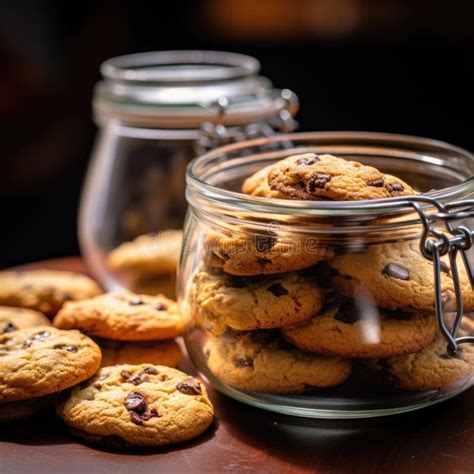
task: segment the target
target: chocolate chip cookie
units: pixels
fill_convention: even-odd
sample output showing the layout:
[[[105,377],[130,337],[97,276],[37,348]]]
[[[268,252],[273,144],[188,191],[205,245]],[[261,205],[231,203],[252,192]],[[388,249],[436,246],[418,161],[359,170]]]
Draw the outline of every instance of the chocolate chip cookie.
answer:
[[[11,271],[0,272],[0,305],[23,307],[39,311],[50,317],[54,316],[66,301],[79,300],[92,297],[102,292],[96,282],[84,275],[70,272],[46,270],[32,270],[19,272]]]
[[[437,327],[436,319],[434,313],[409,312],[382,309],[368,304],[348,299],[336,299],[320,313],[307,322],[300,325],[282,330],[284,337],[293,344],[302,349],[329,355],[353,358],[382,358],[402,355],[420,351],[434,340]]]
[[[0,336],[0,403],[39,397],[60,391],[77,384],[93,375],[99,367],[101,359],[101,353],[99,348],[91,339],[77,331],[65,331],[46,326],[37,327],[17,330]]]
[[[333,249],[321,244],[316,237],[309,236],[305,237],[292,235],[287,237],[268,230],[268,233],[242,233],[234,232],[227,235],[223,233],[211,232],[206,235],[203,246],[203,260],[208,264],[214,267],[219,268],[230,274],[244,276],[289,272],[309,267],[320,261],[330,259],[334,254]]]
[[[53,322],[54,326],[63,329],[79,329],[87,334],[92,336],[121,341],[138,341],[171,339],[180,335],[182,331],[182,322],[180,313],[176,302],[161,295],[154,296],[137,294],[125,291],[104,294],[84,301],[67,303],[57,315]]]
[[[277,191],[270,189],[268,182],[268,175],[273,166],[272,164],[261,169],[249,177],[245,180],[242,186],[242,192],[246,194],[262,197],[276,198],[283,199],[288,199],[288,196]]]
[[[102,367],[123,364],[129,364],[136,365],[146,363],[156,365],[162,365],[170,367],[175,367],[180,363],[183,354],[181,348],[177,342],[173,340],[165,341],[126,342],[121,342],[102,339],[96,341],[101,349],[102,353]]]
[[[381,172],[375,168],[327,154],[319,155],[308,153],[289,157],[273,165],[268,174],[268,185],[271,190],[285,195],[292,199],[309,200],[327,199],[332,200],[367,200],[412,195],[417,193],[409,185],[398,178]]]
[[[0,334],[11,332],[20,329],[29,328],[39,326],[46,326],[50,325],[49,319],[43,314],[39,312],[23,308],[4,306],[0,306]]]
[[[292,346],[281,339],[277,332],[271,331],[257,331],[245,334],[227,332],[224,336],[217,338],[211,337],[205,347],[209,368],[223,382],[246,390],[271,393],[298,393],[309,387],[327,387],[339,384],[348,378],[351,372],[351,363],[343,359],[325,356],[303,351]]]
[[[419,352],[405,356],[368,362],[367,368],[375,373],[380,381],[390,382],[402,389],[419,391],[428,390],[444,390],[469,381],[474,373],[474,346],[470,344],[461,344],[455,357],[447,354],[447,341],[439,335],[435,342]]]
[[[111,269],[115,271],[130,271],[142,277],[176,273],[177,268],[179,261],[182,244],[183,234],[181,230],[166,230],[159,233],[142,235],[130,242],[125,242],[111,252],[108,257],[108,264]]]
[[[248,330],[284,327],[310,318],[322,308],[322,298],[320,288],[314,278],[295,272],[281,275],[256,277],[235,277],[218,270],[199,271],[193,278],[192,302],[194,318],[201,326],[214,335],[220,335],[229,328],[236,330]]]
[[[334,288],[346,296],[364,300],[381,307],[392,309],[413,308],[423,310],[434,310],[434,287],[433,264],[419,253],[419,240],[372,245],[366,251],[358,253],[349,253],[338,256],[327,263],[338,273],[331,279]],[[443,303],[446,309],[452,309],[455,302],[454,285],[448,264],[443,261],[441,279]],[[467,276],[463,280],[463,286],[464,304],[467,311],[474,310],[474,300],[473,293],[468,283]]]
[[[93,379],[74,390],[69,399],[59,406],[58,414],[68,425],[72,433],[94,443],[109,445],[162,446],[189,440],[204,432],[212,423],[214,415],[214,409],[207,396],[206,389],[202,382],[175,369],[147,364],[141,365],[124,365],[102,368]]]

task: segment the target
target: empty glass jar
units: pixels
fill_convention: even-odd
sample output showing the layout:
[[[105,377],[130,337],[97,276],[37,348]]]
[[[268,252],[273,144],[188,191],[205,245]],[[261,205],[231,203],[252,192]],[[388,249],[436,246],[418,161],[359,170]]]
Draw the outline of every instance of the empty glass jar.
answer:
[[[258,75],[260,64],[253,58],[238,54],[208,51],[169,51],[137,54],[110,59],[101,66],[103,81],[97,85],[94,96],[94,115],[99,128],[83,193],[80,212],[80,241],[82,253],[96,278],[109,290],[124,286],[144,292],[162,291],[170,296],[174,296],[174,286],[170,279],[175,271],[176,249],[180,247],[180,233],[172,232],[160,238],[162,230],[181,230],[186,210],[185,189],[185,167],[197,153],[215,146],[248,138],[269,135],[276,130],[291,131],[297,126],[293,118],[299,108],[296,96],[291,91],[274,89],[268,79]],[[117,256],[109,254],[122,244],[140,237],[139,245],[143,259],[130,261],[127,248]],[[164,267],[153,261],[141,265],[142,261],[153,259],[159,251],[159,261],[164,254],[173,254]]]
[[[188,208],[179,278],[179,300],[187,325],[185,339],[192,361],[219,391],[248,404],[279,412],[307,417],[346,418],[379,416],[413,410],[447,399],[471,386],[474,372],[474,325],[468,312],[473,311],[474,299],[467,262],[471,262],[473,200],[468,202],[474,192],[474,159],[469,152],[441,142],[421,138],[384,134],[334,132],[281,135],[224,146],[197,158],[188,168],[187,183]],[[324,153],[375,167],[408,183],[415,191],[384,199],[348,201],[290,199],[269,186],[267,166],[287,157],[300,154],[298,166],[314,165]],[[409,185],[393,184],[394,177],[386,177],[368,184],[374,188],[402,194]],[[312,185],[314,189],[332,178],[318,175]],[[253,180],[245,185],[257,195],[243,194],[242,183],[251,175]]]

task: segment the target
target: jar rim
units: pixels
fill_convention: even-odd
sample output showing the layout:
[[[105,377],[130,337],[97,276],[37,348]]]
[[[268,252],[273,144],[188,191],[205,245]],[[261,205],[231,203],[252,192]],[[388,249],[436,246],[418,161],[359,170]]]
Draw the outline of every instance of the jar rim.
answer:
[[[103,62],[100,69],[104,78],[137,83],[141,82],[168,83],[194,83],[198,81],[216,81],[234,79],[257,74],[260,69],[260,63],[257,59],[247,55],[237,53],[218,51],[194,50],[170,50],[138,53],[114,57]]]
[[[474,155],[467,150],[445,142],[429,138],[399,134],[355,131],[333,131],[329,132],[304,132],[289,134],[281,134],[244,141],[216,148],[196,158],[188,165],[186,177],[187,183],[187,201],[192,205],[196,203],[195,196],[197,195],[205,201],[234,210],[282,215],[287,214],[294,216],[334,216],[343,217],[367,215],[374,217],[381,217],[386,215],[412,213],[414,208],[406,197],[401,197],[369,200],[347,201],[290,200],[255,196],[225,189],[207,182],[210,171],[205,168],[212,167],[212,161],[228,153],[236,153],[243,150],[279,143],[312,140],[327,143],[341,141],[360,141],[366,143],[368,147],[379,144],[398,144],[406,147],[423,146],[430,146],[446,153],[453,153],[474,162]],[[457,184],[421,195],[427,197],[426,202],[420,205],[430,207],[430,197],[441,203],[452,202],[474,192],[474,175]],[[286,156],[306,152],[296,147],[287,149]],[[239,160],[251,158],[247,156]]]

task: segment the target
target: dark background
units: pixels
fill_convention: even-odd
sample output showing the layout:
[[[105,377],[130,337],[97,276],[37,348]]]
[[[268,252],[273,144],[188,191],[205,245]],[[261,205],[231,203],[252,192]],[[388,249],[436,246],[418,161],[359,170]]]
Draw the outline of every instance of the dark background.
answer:
[[[4,267],[33,260],[77,254],[76,217],[79,195],[95,133],[90,106],[93,84],[99,80],[99,65],[107,57],[140,51],[174,49],[214,49],[236,51],[256,56],[262,62],[262,74],[271,78],[276,86],[290,88],[298,94],[302,103],[299,118],[302,130],[367,130],[406,133],[441,139],[474,150],[472,95],[474,68],[474,2],[454,0],[448,2],[405,0],[241,0],[159,1],[154,2],[106,0],[71,2],[37,0],[21,1],[0,3],[0,136],[3,144],[0,172],[0,266]]]

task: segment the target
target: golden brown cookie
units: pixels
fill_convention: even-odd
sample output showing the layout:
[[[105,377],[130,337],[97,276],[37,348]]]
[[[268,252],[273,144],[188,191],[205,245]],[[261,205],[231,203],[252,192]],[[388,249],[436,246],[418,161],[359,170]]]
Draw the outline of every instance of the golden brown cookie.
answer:
[[[381,307],[392,309],[413,308],[421,310],[434,310],[434,285],[433,264],[420,253],[418,239],[410,241],[372,245],[364,252],[339,255],[328,262],[337,273],[332,279],[332,286],[346,296],[367,301]],[[447,309],[452,309],[455,303],[454,286],[449,266],[445,261],[442,266],[441,282],[443,302]],[[474,294],[470,288],[466,276],[462,278],[463,284],[464,305],[467,311],[474,311]]]
[[[378,380],[392,383],[401,389],[422,391],[427,390],[440,390],[449,389],[469,381],[474,374],[474,346],[468,343],[460,345],[456,355],[452,356],[447,354],[447,341],[440,335],[435,342],[419,352],[405,356],[368,362],[367,369],[378,375]]]
[[[171,339],[180,335],[182,331],[182,322],[180,313],[176,302],[161,295],[154,296],[137,294],[126,291],[102,294],[94,298],[78,302],[67,303],[57,315],[53,322],[54,326],[63,329],[79,329],[87,334],[92,336],[121,341],[139,341]]]
[[[208,398],[204,384],[198,380],[178,370],[162,366],[144,365],[121,365],[102,368],[93,379],[74,390],[69,399],[58,408],[58,413],[71,429],[72,433],[94,443],[103,444],[119,444],[137,446],[162,446],[189,440],[204,432],[212,423],[214,415],[214,409]]]
[[[65,331],[47,326],[23,329],[0,335],[0,403],[15,401],[48,395],[65,389],[77,384],[93,375],[99,367],[101,359],[101,353],[99,348],[91,339],[77,331]]]
[[[308,153],[289,157],[274,164],[268,174],[268,185],[271,190],[283,194],[292,199],[309,200],[327,199],[334,200],[367,200],[412,195],[416,193],[409,185],[398,178],[382,173],[375,168],[327,154],[319,155]]]
[[[220,335],[229,328],[236,330],[247,330],[275,328],[288,326],[309,319],[322,308],[322,295],[318,284],[315,279],[308,275],[293,273],[260,277],[235,277],[218,270],[204,270],[195,274],[193,281],[192,301],[194,320],[214,335]]]
[[[162,365],[170,367],[175,367],[180,363],[183,354],[181,348],[177,342],[173,340],[165,341],[126,342],[121,342],[102,339],[96,341],[101,349],[102,353],[102,367],[115,365],[126,364],[137,365],[146,363],[156,365]]]
[[[320,244],[316,238],[309,235],[305,237],[284,236],[269,232],[265,234],[227,233],[210,232],[205,238],[203,246],[203,260],[212,267],[220,268],[227,273],[235,275],[245,276],[280,273],[303,269],[312,266],[318,262],[332,257],[334,253],[332,249]]]
[[[15,330],[40,326],[46,326],[50,325],[49,319],[43,314],[39,312],[23,308],[4,306],[0,306],[0,334],[11,332]]]
[[[283,199],[288,199],[287,195],[280,193],[271,189],[268,184],[268,175],[273,166],[272,164],[261,169],[249,177],[245,180],[242,186],[242,192],[246,194],[262,197],[276,198]]]
[[[54,316],[66,301],[79,300],[92,297],[102,292],[96,282],[84,275],[70,272],[47,270],[31,270],[22,272],[10,271],[0,272],[0,305],[14,306],[32,309],[42,312],[50,317]]]
[[[140,276],[154,276],[172,273],[176,273],[179,261],[183,236],[182,230],[166,230],[159,233],[142,235],[130,242],[125,242],[111,252],[108,257],[108,264],[111,269],[115,271],[131,271]]]
[[[408,354],[419,351],[433,342],[437,328],[436,316],[432,313],[412,312],[403,312],[399,310],[387,310],[354,300],[346,300],[339,298],[310,320],[297,326],[282,329],[283,336],[291,343],[302,349],[310,351],[329,355],[352,358],[383,358]]]
[[[256,331],[246,334],[229,332],[220,338],[211,337],[205,347],[209,368],[223,382],[242,389],[251,391],[273,393],[297,393],[311,387],[326,387],[338,385],[348,378],[351,372],[351,363],[343,359],[325,356],[303,351],[291,346],[279,337],[278,332],[270,331]]]

